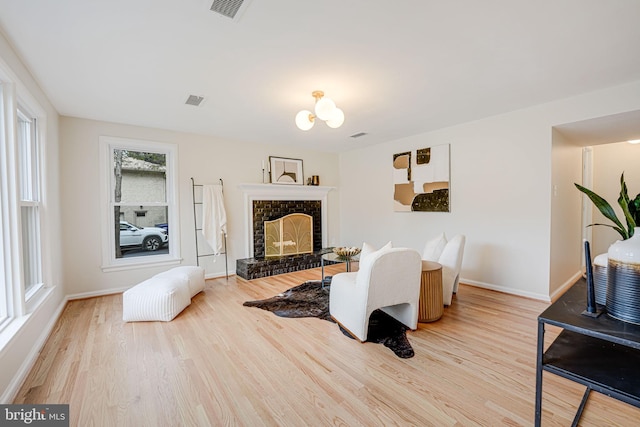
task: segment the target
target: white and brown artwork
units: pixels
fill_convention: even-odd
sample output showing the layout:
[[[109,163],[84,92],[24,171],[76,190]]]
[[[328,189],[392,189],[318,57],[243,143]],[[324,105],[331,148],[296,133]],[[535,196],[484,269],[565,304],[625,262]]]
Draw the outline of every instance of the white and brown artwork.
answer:
[[[434,212],[449,212],[450,152],[450,145],[446,144],[396,154],[393,155],[394,208],[396,212],[411,211]]]
[[[271,183],[276,184],[303,185],[303,164],[302,160],[298,159],[285,158],[281,157],[269,156],[269,170],[271,179]]]

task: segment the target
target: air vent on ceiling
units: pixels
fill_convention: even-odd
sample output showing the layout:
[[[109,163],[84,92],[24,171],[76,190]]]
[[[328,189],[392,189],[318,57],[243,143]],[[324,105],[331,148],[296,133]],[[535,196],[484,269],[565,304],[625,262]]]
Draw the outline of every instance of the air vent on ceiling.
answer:
[[[188,99],[186,100],[185,104],[189,105],[198,106],[201,104],[204,99],[204,97],[195,95],[189,95]]]
[[[243,4],[245,0],[214,0],[210,9],[210,10],[218,13],[229,18],[234,19],[239,10]]]
[[[353,138],[358,138],[366,135],[368,134],[364,132],[361,132],[354,134],[349,137]]]

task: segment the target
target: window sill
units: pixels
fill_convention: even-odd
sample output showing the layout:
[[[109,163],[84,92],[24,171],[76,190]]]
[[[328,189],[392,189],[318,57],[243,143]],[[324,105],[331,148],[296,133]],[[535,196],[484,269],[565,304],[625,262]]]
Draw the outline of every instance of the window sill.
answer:
[[[25,307],[26,309],[26,313],[31,313],[35,311],[45,300],[52,292],[53,288],[42,285],[39,285],[37,289],[33,290],[26,298],[26,303]]]
[[[3,326],[4,326],[0,332],[0,354],[5,348],[24,326],[33,314],[53,292],[54,287],[45,287],[43,286],[36,292],[34,294],[27,303],[26,308],[26,314],[8,320]]]
[[[181,263],[183,259],[169,256],[167,257],[159,257],[153,260],[146,259],[144,260],[129,260],[108,265],[103,265],[101,268],[103,272],[110,272],[123,271],[149,267],[162,266],[177,265]]]

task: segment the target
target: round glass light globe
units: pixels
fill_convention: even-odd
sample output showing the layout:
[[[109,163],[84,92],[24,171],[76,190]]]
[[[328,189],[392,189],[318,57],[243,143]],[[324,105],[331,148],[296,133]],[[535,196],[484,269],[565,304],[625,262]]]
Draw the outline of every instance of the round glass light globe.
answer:
[[[295,118],[295,122],[297,127],[301,130],[305,131],[310,129],[314,126],[314,122],[311,118],[313,113],[307,110],[303,110],[298,112]]]
[[[331,118],[333,112],[336,108],[335,103],[331,99],[324,97],[317,101],[315,107],[315,112],[316,116],[322,120],[327,120]]]
[[[335,108],[334,113],[333,111],[332,117],[327,120],[326,123],[330,128],[339,128],[344,122],[345,117],[343,112],[340,108]]]

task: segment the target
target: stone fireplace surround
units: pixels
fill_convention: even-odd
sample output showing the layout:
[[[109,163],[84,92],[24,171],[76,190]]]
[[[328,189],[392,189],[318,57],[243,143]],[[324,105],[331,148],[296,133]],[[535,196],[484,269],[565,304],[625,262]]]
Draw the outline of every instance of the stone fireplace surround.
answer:
[[[313,251],[319,251],[322,247],[321,204],[321,200],[254,200],[252,209],[253,225],[254,258],[260,259],[265,257],[265,241],[264,222],[281,218],[292,213],[302,213],[312,216],[313,220]]]
[[[238,187],[243,191],[244,197],[245,227],[245,237],[247,244],[246,258],[236,260],[236,275],[248,280],[312,268],[319,267],[321,254],[326,252],[328,238],[327,234],[327,199],[328,193],[334,187],[267,184],[242,184]],[[310,254],[264,258],[264,237],[263,220],[271,220],[287,214],[297,212],[306,213],[314,217],[314,252]]]

